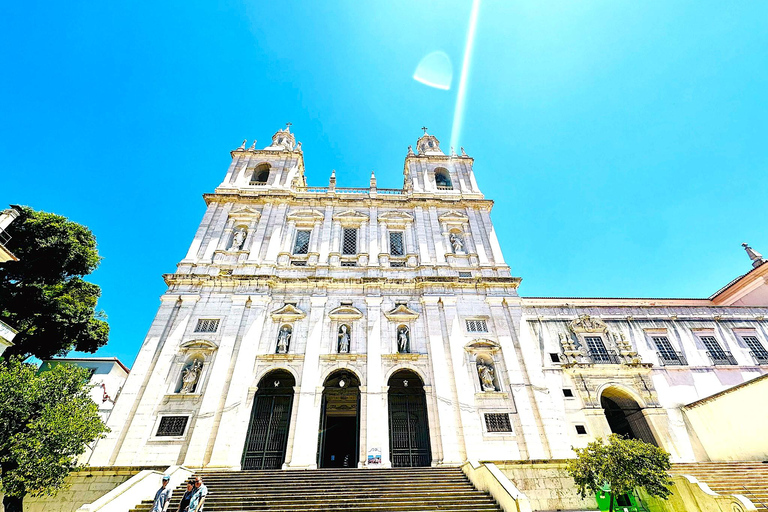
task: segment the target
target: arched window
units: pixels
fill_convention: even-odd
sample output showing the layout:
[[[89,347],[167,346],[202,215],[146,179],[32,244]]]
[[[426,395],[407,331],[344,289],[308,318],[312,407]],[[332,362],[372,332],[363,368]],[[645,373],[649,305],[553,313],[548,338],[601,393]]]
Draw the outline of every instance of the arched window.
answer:
[[[453,189],[452,183],[449,174],[447,170],[443,168],[437,168],[435,171],[435,181],[438,189],[443,190],[449,190]]]
[[[267,164],[261,164],[254,170],[251,179],[251,184],[261,185],[265,185],[268,181],[270,170],[270,166]]]

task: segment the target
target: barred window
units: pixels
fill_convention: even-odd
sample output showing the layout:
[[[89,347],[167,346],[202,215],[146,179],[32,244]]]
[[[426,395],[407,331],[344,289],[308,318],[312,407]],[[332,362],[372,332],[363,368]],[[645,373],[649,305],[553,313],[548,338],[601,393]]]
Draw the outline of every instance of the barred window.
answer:
[[[348,255],[352,255],[357,254],[357,229],[353,228],[344,228],[343,231],[342,254]]]
[[[297,255],[308,254],[311,230],[297,230],[293,253]]]
[[[394,231],[389,233],[390,247],[390,255],[395,256],[403,256],[405,253],[403,241],[403,233],[399,231]]]
[[[723,350],[718,342],[715,337],[711,336],[699,336],[706,349],[713,358],[719,360],[723,360],[727,359],[727,354]]]
[[[189,416],[165,416],[160,419],[160,423],[156,435],[158,437],[162,436],[177,437],[183,435],[189,418]]]
[[[195,332],[206,333],[214,333],[218,330],[220,319],[199,319],[195,328]]]
[[[401,261],[391,261],[390,263],[390,267],[396,268],[400,268],[405,267],[405,262]]]
[[[356,267],[357,265],[355,261],[341,261],[340,266],[343,267]]]
[[[298,260],[294,260],[290,262],[292,266],[302,267],[306,267],[307,266],[307,262],[305,261]]]
[[[663,359],[673,361],[678,359],[677,353],[674,349],[666,336],[654,336],[652,338],[660,355]]]
[[[598,336],[588,336],[584,338],[590,355],[595,362],[604,362],[608,363],[611,362],[611,358],[605,346],[602,338]]]
[[[484,333],[488,332],[486,320],[466,320],[466,326],[468,332],[477,333]]]
[[[487,432],[513,432],[508,412],[507,413],[486,413],[484,415]]]
[[[472,277],[472,273],[471,272],[467,272],[459,271],[459,273],[458,273],[460,278],[470,278]]]
[[[753,353],[756,358],[760,360],[768,360],[768,353],[756,336],[750,336],[742,336],[742,338],[748,347]]]

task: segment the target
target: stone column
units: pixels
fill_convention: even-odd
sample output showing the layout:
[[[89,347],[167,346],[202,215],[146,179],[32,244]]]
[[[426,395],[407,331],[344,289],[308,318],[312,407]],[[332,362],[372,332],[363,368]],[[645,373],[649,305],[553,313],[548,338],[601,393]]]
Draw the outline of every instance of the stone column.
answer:
[[[261,215],[255,228],[249,246],[249,253],[247,261],[251,263],[259,261],[264,248],[263,244],[267,227],[270,220],[272,205],[271,203],[267,203],[262,210]]]
[[[217,430],[211,433],[209,443],[214,442],[212,450],[206,452],[205,465],[234,468],[239,469],[253,402],[248,401],[249,391],[258,384],[255,380],[254,365],[263,334],[269,330],[265,328],[270,297],[265,295],[252,296],[249,311],[248,322],[242,334],[236,351],[232,356],[234,363],[226,384],[226,390],[222,397],[224,406],[219,409],[220,419]],[[222,430],[221,425],[226,426]]]
[[[249,295],[232,295],[231,300],[231,305],[226,315],[218,348],[213,356],[213,361],[205,361],[209,366],[207,373],[207,382],[201,382],[203,395],[201,404],[197,415],[193,417],[190,427],[191,435],[188,435],[189,445],[183,464],[192,467],[199,467],[206,464],[206,449],[212,450],[212,445],[218,430],[224,403],[227,397],[228,381],[234,369],[239,342],[240,329]]]
[[[426,230],[426,219],[422,207],[417,207],[414,209],[415,219],[415,226],[417,237],[417,247],[419,251],[419,255],[421,264],[426,264],[433,261],[430,257],[429,246]]]
[[[308,252],[309,262],[310,265],[316,265],[319,259],[319,250],[321,241],[322,233],[322,221],[318,220],[313,225],[311,236],[310,239],[310,244]]]
[[[484,233],[478,221],[475,209],[471,208],[467,208],[467,212],[468,216],[473,240],[480,264],[485,265],[490,264],[485,246],[484,237]]]
[[[446,263],[446,254],[448,251],[445,242],[445,237],[442,232],[437,212],[436,207],[432,206],[429,209],[429,217],[431,224],[434,242],[437,265]]]
[[[200,248],[206,235],[219,204],[218,202],[211,202],[208,206],[189,249],[187,254],[181,263],[192,263],[196,262],[199,256]]]
[[[438,421],[440,425],[441,436],[440,440],[443,450],[443,459],[432,461],[438,465],[447,464],[459,464],[467,460],[462,439],[463,434],[459,415],[458,398],[455,393],[455,389],[451,384],[453,380],[450,358],[443,335],[443,328],[438,304],[439,296],[422,296],[421,300],[424,307],[424,318],[426,325],[430,363],[434,376],[433,390],[436,397]]]
[[[487,230],[492,256],[495,264],[498,265],[504,265],[505,263],[499,242],[493,225],[490,218],[490,210],[483,209],[480,213],[484,226]]]
[[[213,254],[221,242],[221,238],[225,235],[225,227],[228,221],[228,215],[233,203],[228,203],[217,211],[217,218],[214,222],[212,229],[208,231],[209,238],[203,254],[202,259],[208,262],[212,261]]]
[[[387,410],[386,384],[383,380],[382,363],[382,342],[381,338],[382,322],[381,304],[383,299],[379,297],[366,297],[367,311],[367,381],[366,434],[367,446],[365,450],[366,455],[370,449],[377,448],[381,449],[382,461],[381,467],[390,467],[389,454],[388,422],[382,412]]]
[[[378,254],[382,251],[379,239],[379,233],[383,230],[381,225],[378,221],[378,211],[377,207],[373,206],[369,210],[369,214],[370,224],[368,236],[369,242],[368,241],[369,247],[368,254],[369,252],[368,265],[371,266],[378,266]]]
[[[329,254],[331,251],[331,247],[333,224],[332,216],[333,214],[333,205],[328,205],[325,209],[325,214],[322,226],[322,230],[318,237],[321,239],[320,248],[319,264],[323,265],[327,265],[329,261]]]
[[[296,430],[288,469],[317,469],[317,453],[318,431],[322,400],[323,384],[320,380],[320,351],[324,322],[327,297],[322,296],[310,297],[311,308],[309,318],[309,332],[301,379],[297,389],[298,409],[296,419]]]
[[[264,264],[268,264],[272,265],[276,264],[278,254],[282,241],[284,220],[286,215],[287,205],[283,203],[278,205],[270,222],[269,225],[272,229],[268,244],[266,255],[264,259]]]

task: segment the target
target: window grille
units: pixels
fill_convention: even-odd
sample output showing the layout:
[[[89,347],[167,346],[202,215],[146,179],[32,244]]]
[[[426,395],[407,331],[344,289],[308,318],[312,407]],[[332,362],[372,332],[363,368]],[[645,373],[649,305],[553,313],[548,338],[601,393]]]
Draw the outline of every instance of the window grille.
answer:
[[[577,434],[582,435],[588,434],[584,425],[577,425],[575,426]]]
[[[675,351],[669,340],[666,336],[654,336],[652,338],[656,346],[660,360],[664,364],[685,364],[684,360],[680,352]]]
[[[461,271],[458,273],[460,278],[471,278],[472,276],[471,272],[463,272]]]
[[[399,261],[391,261],[390,263],[390,267],[396,268],[400,268],[405,267],[405,262]]]
[[[214,333],[218,330],[220,319],[199,319],[195,328],[195,332],[206,333]]]
[[[298,260],[294,260],[290,262],[292,266],[302,267],[306,267],[307,266],[307,262],[305,261]]]
[[[300,255],[307,254],[309,249],[310,237],[311,231],[307,230],[298,230],[296,234],[296,238],[294,246],[293,254]]]
[[[356,267],[357,265],[358,264],[354,261],[341,261],[340,266],[343,267]]]
[[[349,255],[353,255],[357,254],[357,229],[353,228],[344,228],[343,233],[342,254]]]
[[[750,350],[752,355],[758,363],[763,364],[768,363],[768,353],[756,336],[750,336],[742,336],[742,338]]]
[[[484,415],[487,432],[513,432],[508,412],[507,413],[486,413]]]
[[[157,431],[156,436],[172,436],[177,437],[183,435],[189,418],[189,416],[165,416],[160,419],[160,423]]]
[[[724,351],[717,340],[714,336],[700,336],[700,339],[704,345],[710,358],[715,365],[734,365],[736,362],[731,353]]]
[[[398,231],[389,233],[390,245],[390,255],[395,256],[404,256],[405,253],[403,241],[403,233]]]
[[[487,333],[488,331],[486,320],[466,320],[466,326],[468,332],[477,333]]]
[[[609,353],[605,346],[602,338],[598,336],[588,336],[584,338],[587,345],[587,348],[593,362],[598,363],[610,364],[611,363],[618,362],[613,354]]]

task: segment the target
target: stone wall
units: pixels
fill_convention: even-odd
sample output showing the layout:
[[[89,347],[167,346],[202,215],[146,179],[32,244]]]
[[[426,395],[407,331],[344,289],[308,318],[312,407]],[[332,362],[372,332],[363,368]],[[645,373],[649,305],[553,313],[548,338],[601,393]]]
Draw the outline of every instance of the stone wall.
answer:
[[[571,477],[565,472],[565,461],[544,461],[540,462],[493,461],[496,465],[515,485],[519,490],[527,496],[534,511],[552,511],[597,510],[597,504],[593,495],[581,500]]]
[[[85,503],[91,503],[129,479],[143,469],[158,469],[162,471],[166,469],[165,465],[161,468],[125,467],[117,467],[101,468],[93,467],[73,472],[67,477],[65,486],[55,497],[42,497],[36,498],[30,497],[24,498],[24,512],[74,512]],[[4,512],[4,508],[1,503],[2,495],[0,493],[0,512]]]

